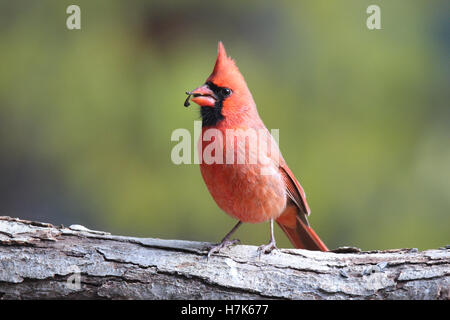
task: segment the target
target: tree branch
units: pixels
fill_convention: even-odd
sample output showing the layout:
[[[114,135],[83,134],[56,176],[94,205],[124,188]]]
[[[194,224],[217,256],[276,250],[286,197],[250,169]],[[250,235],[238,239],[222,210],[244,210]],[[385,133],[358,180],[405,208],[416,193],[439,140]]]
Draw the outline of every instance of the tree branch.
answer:
[[[90,230],[78,225],[67,227],[56,227],[50,224],[28,221],[7,217],[0,217],[0,299],[64,298],[113,299],[315,299],[449,299],[450,277],[450,252],[449,247],[419,252],[414,249],[343,253],[331,252],[325,253],[305,250],[283,249],[259,257],[254,246],[239,245],[223,251],[207,260],[205,248],[209,243],[175,240],[147,239],[112,235],[108,233]]]

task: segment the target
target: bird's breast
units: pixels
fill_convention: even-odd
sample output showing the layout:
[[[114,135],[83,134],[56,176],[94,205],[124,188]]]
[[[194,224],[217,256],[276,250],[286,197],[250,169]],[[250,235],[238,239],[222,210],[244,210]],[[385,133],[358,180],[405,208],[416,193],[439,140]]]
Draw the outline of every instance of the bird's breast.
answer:
[[[270,156],[258,149],[258,137],[250,136],[246,132],[235,135],[233,149],[230,145],[231,139],[216,136],[210,140],[211,135],[206,134],[199,142],[199,150],[202,154],[201,172],[206,185],[212,196],[220,208],[230,215],[244,222],[255,223],[266,221],[272,218],[277,218],[282,212],[286,205],[286,196],[284,183],[281,174],[278,169],[278,163]],[[218,143],[214,144],[217,139],[222,139],[222,146]],[[263,136],[263,140],[268,138]]]

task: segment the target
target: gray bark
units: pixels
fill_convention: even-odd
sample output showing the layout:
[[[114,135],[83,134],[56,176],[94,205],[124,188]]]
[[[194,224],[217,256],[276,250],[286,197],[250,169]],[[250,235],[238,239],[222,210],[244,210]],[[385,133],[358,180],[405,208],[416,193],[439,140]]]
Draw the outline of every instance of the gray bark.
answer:
[[[82,298],[93,299],[449,299],[450,277],[450,252],[449,247],[432,250],[401,249],[382,251],[358,252],[346,249],[327,253],[295,249],[281,249],[259,257],[255,246],[240,245],[224,250],[207,260],[205,249],[210,243],[115,236],[108,233],[90,230],[82,226],[58,227],[48,224],[21,220],[8,217],[0,217],[0,298],[11,299],[61,298],[66,299]]]

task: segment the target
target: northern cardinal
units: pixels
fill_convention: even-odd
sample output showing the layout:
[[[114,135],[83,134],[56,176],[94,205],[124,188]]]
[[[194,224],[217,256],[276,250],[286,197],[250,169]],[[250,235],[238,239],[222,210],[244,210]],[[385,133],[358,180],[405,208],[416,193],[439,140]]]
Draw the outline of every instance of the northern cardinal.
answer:
[[[312,250],[329,251],[325,245],[309,225],[307,218],[310,212],[303,189],[288,167],[271,135],[258,115],[256,105],[244,79],[234,61],[227,56],[223,43],[219,42],[217,59],[212,73],[207,79],[205,84],[190,92],[186,92],[188,96],[184,105],[188,107],[190,98],[201,107],[202,133],[198,146],[199,152],[204,155],[209,145],[218,139],[217,132],[222,134],[220,149],[211,152],[212,158],[224,161],[213,161],[204,158],[200,165],[201,173],[209,191],[219,207],[228,214],[239,221],[220,243],[210,248],[208,256],[238,241],[230,241],[230,237],[242,223],[257,223],[270,221],[270,242],[257,248],[259,252],[270,253],[276,246],[273,230],[273,224],[275,220],[295,247]],[[214,138],[206,137],[208,129],[216,129]],[[258,161],[250,161],[250,156],[259,155]],[[271,146],[266,151],[261,152],[264,143]],[[231,163],[227,151],[232,152]],[[258,135],[248,134],[253,129]],[[236,140],[242,144],[237,148]],[[232,136],[226,136],[231,130]]]

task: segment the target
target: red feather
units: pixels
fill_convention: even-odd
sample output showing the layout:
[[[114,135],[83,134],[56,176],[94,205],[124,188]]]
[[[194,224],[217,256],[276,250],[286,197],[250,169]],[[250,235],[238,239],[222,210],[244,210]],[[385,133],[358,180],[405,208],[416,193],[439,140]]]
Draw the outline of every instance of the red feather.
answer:
[[[267,155],[272,162],[253,164],[248,161],[242,164],[236,163],[230,164],[202,162],[200,166],[202,175],[206,185],[212,196],[220,208],[233,217],[245,223],[257,223],[276,220],[296,248],[327,251],[328,249],[316,234],[309,226],[307,218],[310,212],[303,189],[283,160],[278,148],[273,154]],[[208,129],[213,128],[220,132],[225,138],[228,130],[232,130],[243,142],[247,138],[244,133],[246,129],[261,130],[266,133],[263,142],[268,142],[273,139],[258,114],[256,105],[243,77],[233,60],[227,56],[223,44],[219,42],[217,59],[213,72],[207,79],[205,84],[189,93],[193,96],[192,101],[202,106],[202,118],[203,122],[202,137]],[[243,149],[237,148],[236,153],[253,154],[259,154],[257,136],[248,138],[248,142]],[[208,138],[205,142],[201,139],[199,145],[199,149],[202,155],[210,143]],[[223,146],[224,156],[233,139],[226,138]],[[274,174],[261,174],[263,168],[265,172],[273,172]],[[228,93],[225,97],[222,92],[226,89]],[[278,164],[278,158],[281,158],[281,165]]]
[[[292,244],[297,248],[324,251],[328,251],[328,248],[309,225],[307,217],[310,213],[309,207],[306,201],[306,195],[303,190],[303,189],[291,171],[286,164],[282,164],[280,168],[285,184],[287,194],[289,198],[288,205],[284,211],[276,221],[288,237]]]

